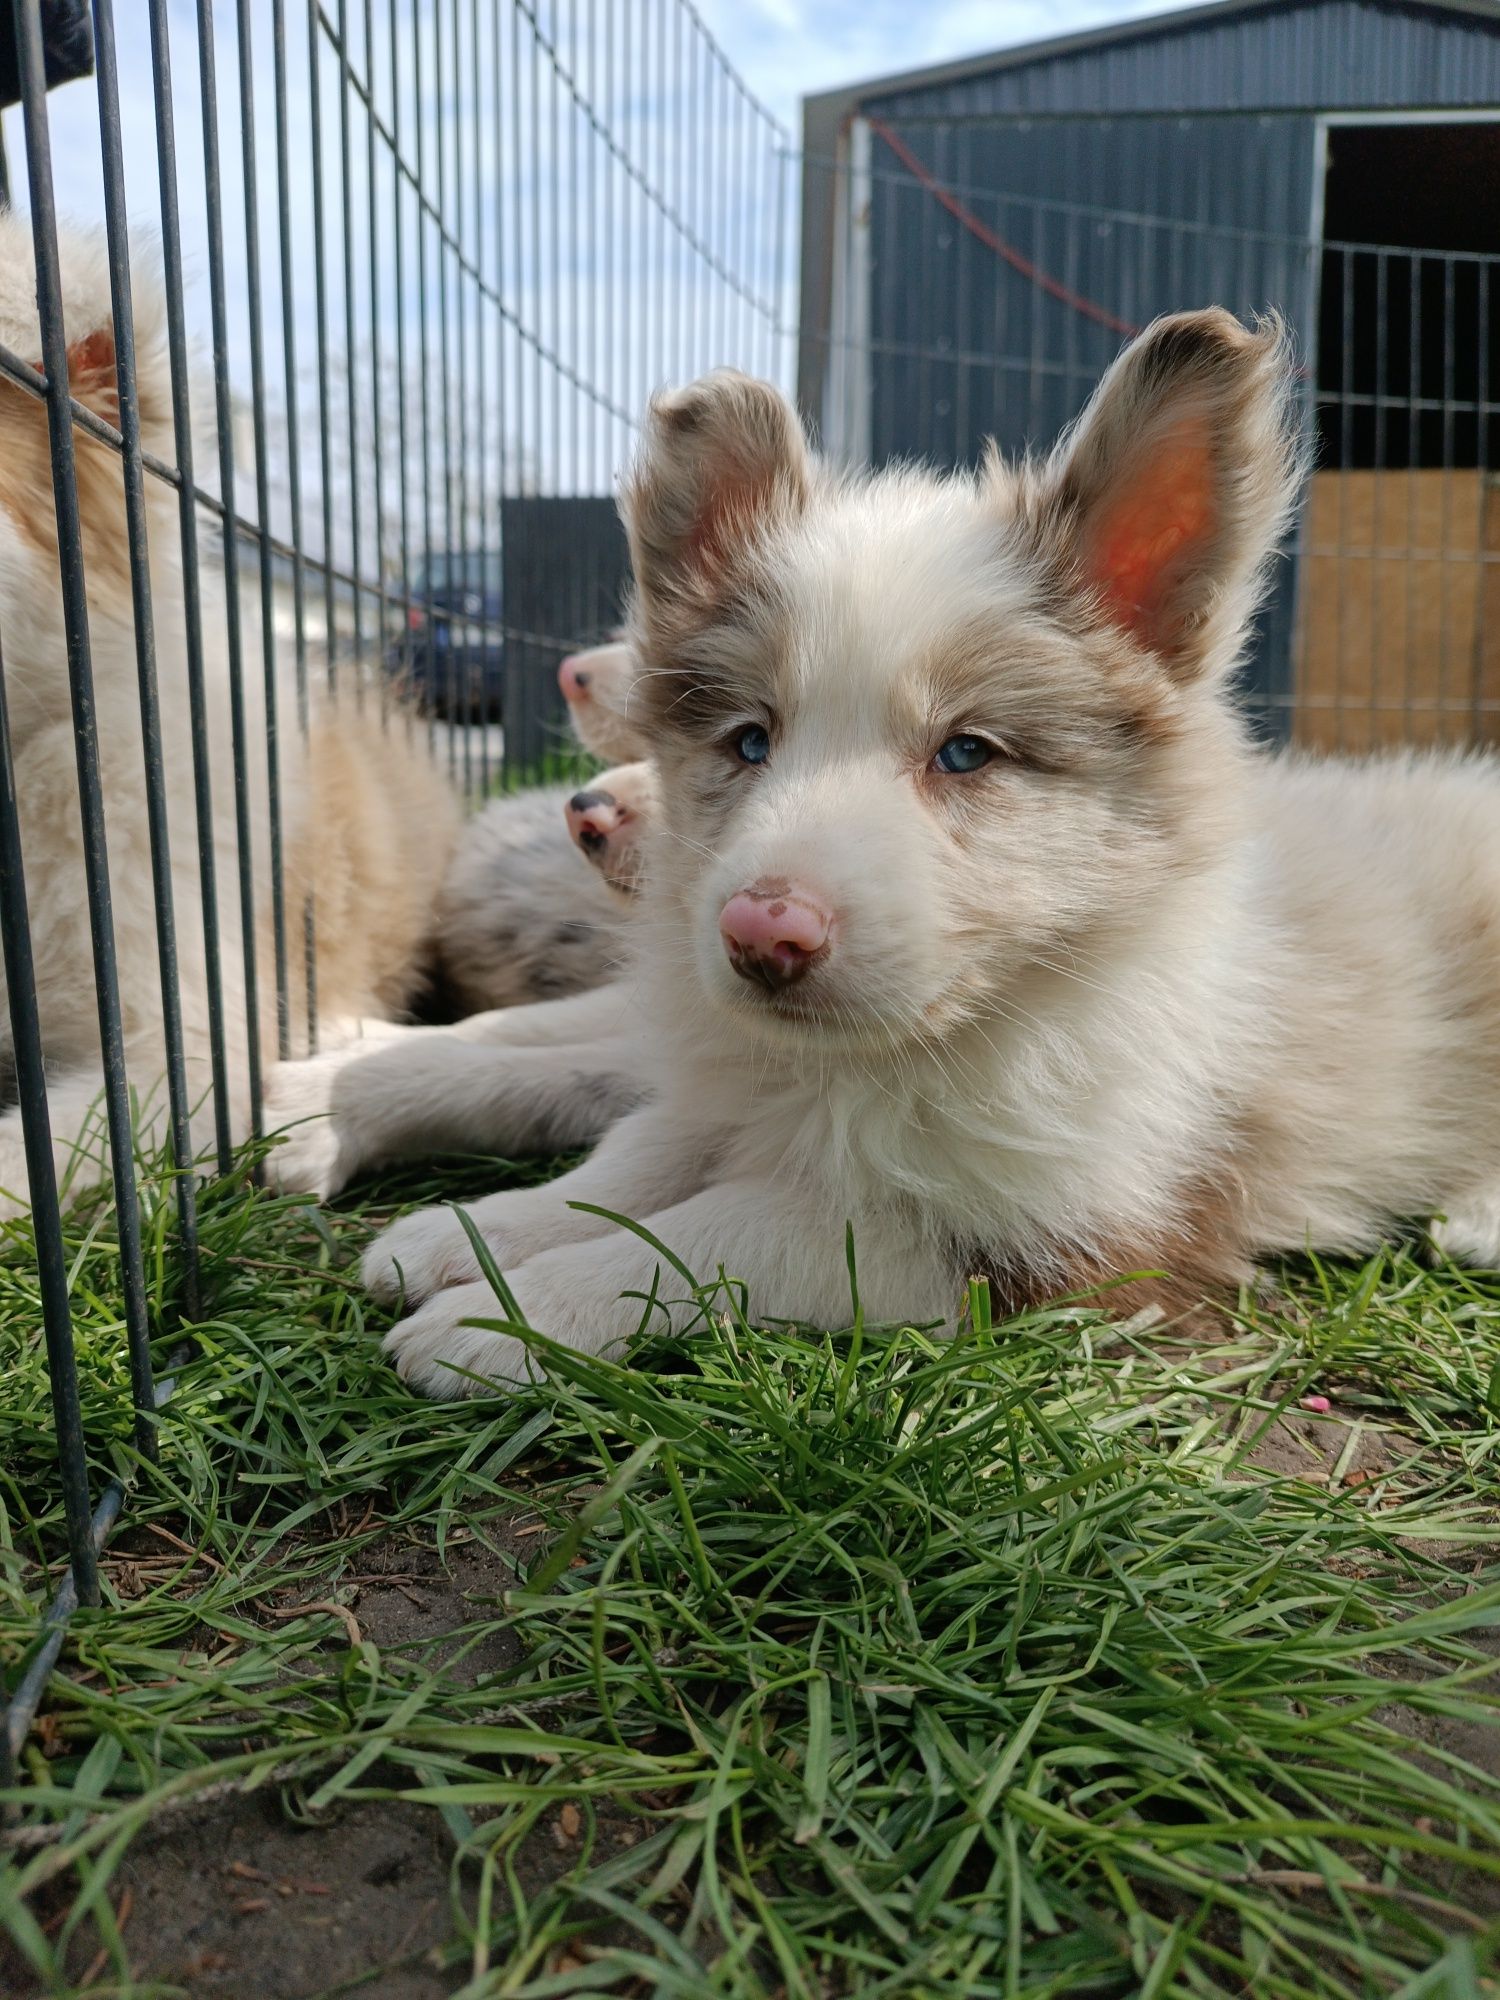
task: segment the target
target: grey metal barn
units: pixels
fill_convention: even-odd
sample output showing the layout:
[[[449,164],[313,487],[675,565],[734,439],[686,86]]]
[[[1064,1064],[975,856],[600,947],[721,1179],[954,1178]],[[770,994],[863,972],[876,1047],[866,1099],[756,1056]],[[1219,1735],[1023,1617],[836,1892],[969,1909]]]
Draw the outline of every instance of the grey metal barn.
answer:
[[[989,434],[1011,451],[1053,440],[1131,331],[1162,311],[1219,301],[1242,314],[1279,307],[1297,336],[1319,456],[1306,518],[1268,610],[1250,685],[1272,733],[1347,747],[1397,740],[1461,740],[1500,732],[1500,501],[1494,490],[1500,325],[1493,275],[1500,246],[1500,8],[1486,0],[1420,6],[1389,0],[1225,0],[1221,3],[855,86],[805,103],[798,397],[836,456],[879,463],[899,455],[971,463]]]

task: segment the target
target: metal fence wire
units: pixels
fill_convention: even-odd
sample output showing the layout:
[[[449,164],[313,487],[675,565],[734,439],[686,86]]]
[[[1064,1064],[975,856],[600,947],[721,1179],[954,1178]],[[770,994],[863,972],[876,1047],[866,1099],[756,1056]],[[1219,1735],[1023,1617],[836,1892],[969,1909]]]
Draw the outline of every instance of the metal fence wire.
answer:
[[[390,728],[425,731],[428,752],[472,798],[527,780],[566,754],[556,667],[569,650],[607,636],[618,621],[626,558],[612,493],[649,393],[726,361],[774,377],[786,374],[788,144],[686,0],[192,0],[149,0],[118,35],[113,0],[91,0],[95,79],[54,89],[57,0],[0,0],[0,41],[14,40],[20,115],[5,122],[0,188],[30,213],[41,352],[0,349],[0,405],[45,417],[68,687],[104,1083],[102,1124],[119,1227],[135,1420],[132,1443],[83,1438],[49,1090],[49,1025],[39,999],[16,773],[18,684],[0,606],[0,919],[11,1032],[1,1053],[4,1099],[23,1132],[67,1530],[67,1575],[8,1694],[0,1778],[11,1775],[74,1606],[98,1602],[97,1555],[123,1503],[124,1476],[91,1491],[89,1446],[151,1461],[170,1381],[157,1378],[141,1243],[142,1201],[174,1201],[184,1327],[199,1315],[198,1178],[233,1166],[235,1063],[247,1073],[250,1136],[260,1133],[265,1066],[316,1037],[317,895],[296,908],[282,843],[287,761],[320,701],[382,712]],[[145,1080],[127,1068],[106,818],[80,497],[97,447],[115,455],[123,507],[164,1036],[167,1152],[161,1178],[138,1134]],[[106,229],[114,341],[111,399],[79,397],[60,246],[58,212]],[[171,413],[144,424],[137,328],[141,224],[159,245]],[[178,542],[181,613],[152,600],[157,538]],[[211,1074],[199,1078],[184,1060],[183,1013],[208,1020]],[[194,815],[176,813],[166,755],[191,755]],[[233,789],[233,838],[215,837],[215,787]],[[183,845],[197,848],[189,910],[183,909]],[[214,759],[227,699],[228,766]],[[417,723],[397,686],[421,696]],[[206,1097],[213,1144],[200,1152]],[[204,665],[224,657],[222,690]]]
[[[1488,740],[1500,730],[1500,526],[1494,257],[1290,237],[1005,190],[1009,137],[982,124],[898,131],[862,117],[838,161],[799,160],[686,0],[218,0],[145,0],[118,36],[112,0],[91,0],[95,80],[59,83],[47,46],[64,0],[0,0],[0,43],[13,29],[20,108],[1,125],[0,186],[30,212],[39,351],[0,348],[0,426],[23,411],[36,432],[59,627],[104,1087],[102,1120],[124,1278],[134,1420],[131,1440],[84,1438],[69,1312],[69,1261],[48,1107],[49,1023],[37,997],[35,873],[16,776],[33,695],[0,597],[0,929],[11,1032],[0,1048],[0,1115],[22,1129],[67,1531],[67,1573],[8,1692],[1,1777],[12,1772],[74,1606],[99,1601],[96,1559],[135,1466],[154,1458],[170,1381],[153,1376],[152,1342],[171,1344],[144,1279],[141,1217],[171,1209],[182,1330],[205,1311],[197,1217],[202,1177],[230,1174],[239,1137],[260,1135],[266,1066],[317,1036],[318,884],[293,880],[283,839],[297,753],[321,708],[410,733],[471,798],[536,777],[565,753],[557,663],[616,624],[626,564],[612,493],[650,391],[727,362],[790,384],[795,350],[803,405],[835,458],[974,463],[988,433],[1010,450],[1052,441],[1133,329],[1157,312],[1216,300],[1244,313],[1276,303],[1300,332],[1306,421],[1320,448],[1312,490],[1260,630],[1245,689],[1268,734],[1321,747]],[[85,527],[106,454],[131,622],[138,744],[128,746],[146,832],[164,1050],[163,1078],[131,1075],[123,1021],[104,766],[121,748],[100,734]],[[105,228],[113,343],[108,397],[75,395],[77,340],[58,242],[58,208]],[[798,177],[830,182],[828,238],[801,247],[830,277],[794,329],[791,207]],[[130,234],[144,224],[159,243],[159,301],[140,295]],[[144,327],[170,394],[143,403]],[[152,592],[168,544],[181,603]],[[139,1146],[143,1099],[156,1093],[152,1143]],[[90,1460],[124,1468],[95,1493]],[[189,1021],[209,1056],[189,1059]]]

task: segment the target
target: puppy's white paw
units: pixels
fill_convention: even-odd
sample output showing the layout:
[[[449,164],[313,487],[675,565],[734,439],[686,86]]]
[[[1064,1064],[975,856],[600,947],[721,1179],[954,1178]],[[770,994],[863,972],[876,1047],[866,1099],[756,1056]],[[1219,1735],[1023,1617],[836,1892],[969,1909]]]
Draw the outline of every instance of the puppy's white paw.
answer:
[[[541,1377],[542,1371],[521,1341],[493,1330],[463,1324],[464,1320],[501,1318],[504,1312],[489,1285],[482,1283],[459,1285],[438,1293],[392,1329],[382,1344],[403,1380],[421,1393],[435,1399],[457,1399],[499,1389],[525,1386]]]
[[[359,1088],[367,1079],[351,1077],[348,1072],[384,1048],[429,1032],[386,1021],[343,1018],[322,1023],[324,1046],[318,1055],[272,1065],[264,1092],[264,1128],[271,1134],[286,1129],[286,1139],[271,1152],[266,1169],[269,1184],[283,1192],[310,1192],[324,1199],[338,1192],[360,1171],[381,1154],[379,1093]]]
[[[1434,1244],[1441,1253],[1458,1264],[1486,1270],[1500,1268],[1500,1199],[1471,1198],[1467,1201],[1455,1203],[1445,1217],[1434,1218],[1429,1226],[1429,1234]]]
[[[457,1213],[445,1207],[418,1211],[391,1224],[369,1245],[362,1258],[361,1275],[366,1289],[381,1302],[390,1305],[401,1299],[414,1306],[450,1286],[480,1281],[481,1271],[471,1243]],[[495,1307],[494,1294],[485,1286],[485,1293]]]
[[[285,1138],[271,1150],[265,1169],[268,1183],[277,1191],[310,1193],[323,1200],[343,1189],[360,1163],[339,1118],[334,1111],[334,1085],[348,1058],[322,1056],[276,1064],[268,1074],[264,1096],[264,1125],[269,1134],[285,1130]]]

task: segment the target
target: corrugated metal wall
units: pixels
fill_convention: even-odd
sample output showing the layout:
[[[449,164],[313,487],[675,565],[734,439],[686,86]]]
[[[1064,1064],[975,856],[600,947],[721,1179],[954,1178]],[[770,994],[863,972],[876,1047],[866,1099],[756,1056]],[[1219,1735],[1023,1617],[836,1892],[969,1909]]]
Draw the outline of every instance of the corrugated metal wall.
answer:
[[[910,456],[945,464],[973,463],[990,435],[1009,453],[1049,445],[1078,412],[1127,334],[1162,312],[1219,302],[1245,316],[1274,306],[1287,317],[1305,354],[1315,351],[1317,258],[1309,240],[1316,132],[1308,116],[906,122],[888,127],[909,157],[920,159],[971,219],[954,218],[874,130],[869,241],[870,331],[868,440],[872,463]],[[1253,689],[1270,727],[1286,711],[1296,580],[1290,561],[1281,567],[1254,650]]]
[[[869,240],[871,457],[918,456],[946,463],[974,462],[984,437],[994,435],[1008,451],[1050,442],[1077,411],[1126,334],[1161,312],[1218,302],[1244,314],[1276,305],[1307,343],[1313,334],[1315,261],[1309,245],[1315,127],[1308,117],[1069,119],[967,123],[892,123],[890,130],[975,220],[1025,262],[1025,270],[943,207],[874,131]]]
[[[976,66],[972,73],[860,97],[855,113],[869,123],[869,174],[834,246],[868,304],[863,366],[839,374],[857,401],[843,412],[823,404],[834,444],[866,451],[874,463],[905,456],[972,464],[990,435],[1010,452],[1049,444],[1078,410],[1130,331],[1161,312],[1214,302],[1246,315],[1274,305],[1293,326],[1315,390],[1321,250],[1314,242],[1320,173],[1318,112],[1489,107],[1500,102],[1500,19],[1477,13],[1346,0],[1288,0],[1288,4],[1210,10],[1124,34]],[[1283,565],[1254,650],[1249,684],[1273,734],[1287,726],[1298,580],[1291,560]]]

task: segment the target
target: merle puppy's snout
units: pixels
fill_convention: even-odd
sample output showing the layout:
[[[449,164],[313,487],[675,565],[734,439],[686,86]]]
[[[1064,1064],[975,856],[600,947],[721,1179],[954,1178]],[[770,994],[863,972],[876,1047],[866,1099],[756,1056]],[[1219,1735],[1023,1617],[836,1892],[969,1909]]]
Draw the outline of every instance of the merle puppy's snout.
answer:
[[[584,789],[574,794],[567,803],[566,813],[571,833],[576,843],[588,853],[596,853],[603,849],[612,833],[627,817],[612,794],[603,789]]]
[[[589,688],[592,676],[590,670],[582,665],[578,656],[569,656],[562,661],[558,670],[559,685],[565,699],[571,704],[581,698]]]
[[[718,926],[731,967],[739,976],[772,992],[798,981],[827,950],[832,919],[816,897],[795,884],[762,881],[736,893],[722,908]]]

